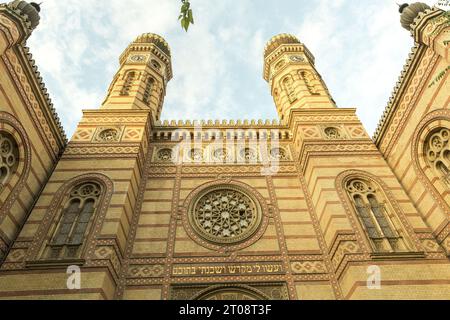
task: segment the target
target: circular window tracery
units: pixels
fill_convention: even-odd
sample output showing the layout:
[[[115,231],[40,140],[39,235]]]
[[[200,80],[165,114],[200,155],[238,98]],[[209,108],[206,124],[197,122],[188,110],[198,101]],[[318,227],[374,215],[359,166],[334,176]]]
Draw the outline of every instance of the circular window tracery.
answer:
[[[436,130],[429,135],[425,142],[425,156],[431,166],[437,174],[441,176],[444,182],[450,183],[450,130],[446,128],[440,128]]]
[[[282,148],[273,148],[270,150],[270,154],[273,159],[282,160],[287,160],[288,158],[286,151]]]
[[[248,161],[257,160],[257,154],[255,150],[251,148],[246,148],[241,150],[240,154],[242,158]]]
[[[222,185],[206,189],[197,196],[197,200],[191,205],[189,212],[189,217],[190,223],[194,230],[200,237],[213,243],[226,244],[235,244],[244,241],[252,236],[261,224],[262,216],[260,204],[252,196],[233,186]]]
[[[118,141],[119,139],[119,131],[115,129],[106,129],[102,131],[101,131],[98,136],[101,141],[107,142]]]
[[[339,129],[334,127],[329,127],[325,129],[325,133],[327,137],[328,138],[332,140],[342,139],[342,136]]]
[[[18,166],[19,160],[19,153],[17,144],[14,138],[9,134],[5,132],[0,132],[0,190],[8,182],[9,178],[13,175],[16,170]]]
[[[95,183],[84,183],[75,188],[71,193],[71,197],[86,198],[91,197],[95,198],[99,196],[101,192],[101,188]]]
[[[191,160],[198,161],[202,161],[204,157],[203,150],[198,148],[194,148],[189,151],[189,156]]]
[[[173,153],[172,149],[165,148],[158,151],[158,159],[161,161],[167,162],[172,160],[173,158]]]
[[[216,160],[223,161],[229,160],[231,155],[228,149],[226,148],[219,148],[214,151],[214,157]]]

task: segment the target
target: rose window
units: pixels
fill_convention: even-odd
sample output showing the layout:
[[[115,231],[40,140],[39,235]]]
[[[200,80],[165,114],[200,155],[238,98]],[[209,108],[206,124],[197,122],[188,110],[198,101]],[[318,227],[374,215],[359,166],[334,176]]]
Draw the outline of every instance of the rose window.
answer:
[[[432,134],[426,139],[425,144],[425,154],[428,161],[431,166],[442,179],[450,185],[450,130],[446,128],[440,128]]]
[[[12,136],[6,133],[0,132],[0,191],[3,185],[4,186],[15,171],[17,169],[19,160],[19,156],[17,144]]]
[[[256,201],[249,196],[234,188],[230,187],[216,188],[200,195],[192,208],[190,218],[194,228],[200,236],[210,241],[222,243],[234,243],[242,241],[253,235],[261,220],[260,208]]]

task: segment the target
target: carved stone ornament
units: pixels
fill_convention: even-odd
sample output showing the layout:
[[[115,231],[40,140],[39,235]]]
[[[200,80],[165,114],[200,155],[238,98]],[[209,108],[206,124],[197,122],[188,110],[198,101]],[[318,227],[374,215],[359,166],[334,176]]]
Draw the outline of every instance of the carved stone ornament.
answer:
[[[241,158],[248,161],[252,161],[257,160],[258,156],[257,157],[257,153],[254,149],[250,148],[244,148],[246,149],[242,149],[240,153]]]
[[[99,129],[98,132],[96,139],[96,141],[101,142],[109,143],[112,142],[116,142],[120,140],[120,133],[119,129],[113,128],[106,128],[104,129]]]
[[[173,160],[173,150],[168,148],[165,148],[158,151],[157,156],[158,161],[167,162],[169,162]]]
[[[331,140],[335,140],[342,139],[343,137],[339,129],[334,127],[329,127],[325,129],[325,134],[327,138]]]
[[[270,151],[270,156],[274,159],[282,161],[287,160],[288,160],[288,156],[286,150],[282,148],[272,148]]]
[[[197,161],[202,161],[204,158],[204,152],[203,150],[198,148],[193,148],[195,149],[191,149],[188,154],[189,154],[189,156],[190,160]]]

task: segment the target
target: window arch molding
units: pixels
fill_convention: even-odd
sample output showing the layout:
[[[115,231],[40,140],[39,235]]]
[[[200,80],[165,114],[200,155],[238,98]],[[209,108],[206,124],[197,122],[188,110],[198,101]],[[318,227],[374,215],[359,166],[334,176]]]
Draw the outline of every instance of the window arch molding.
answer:
[[[0,130],[6,133],[14,138],[18,148],[19,162],[14,174],[9,180],[5,188],[4,192],[0,191],[0,223],[2,223],[4,219],[17,199],[21,191],[24,187],[29,175],[31,166],[31,147],[29,138],[25,130],[19,121],[11,114],[4,112],[0,112]]]
[[[156,89],[156,80],[151,76],[147,76],[143,84],[144,88],[143,98],[142,99],[145,104],[149,106],[150,104],[150,100],[153,93]]]
[[[296,102],[297,98],[294,87],[295,83],[294,78],[291,74],[287,74],[289,75],[284,76],[280,82],[281,87],[285,92],[287,96],[290,103]]]
[[[319,93],[320,88],[317,83],[318,81],[317,77],[313,72],[309,70],[304,69],[298,71],[299,76],[304,82],[310,94],[315,95],[320,95],[320,91]]]
[[[47,245],[52,239],[63,213],[63,211],[73,189],[85,183],[93,183],[97,184],[101,187],[102,191],[98,201],[97,209],[92,218],[92,223],[90,228],[86,234],[84,243],[79,256],[84,259],[88,260],[94,257],[95,244],[95,240],[100,232],[104,220],[114,191],[114,185],[111,179],[103,174],[95,173],[88,173],[73,178],[68,181],[56,192],[44,217],[40,225],[32,243],[27,253],[26,261],[35,261],[41,259],[45,260],[48,258],[43,255]]]
[[[378,187],[377,190],[387,202],[388,207],[392,210],[391,214],[387,214],[390,221],[396,229],[397,233],[398,231],[403,232],[404,240],[408,247],[408,252],[420,252],[424,251],[421,243],[407,219],[390,189],[382,180],[368,172],[357,170],[349,170],[343,172],[337,176],[335,184],[339,196],[343,204],[349,218],[352,228],[354,231],[358,242],[366,254],[372,254],[377,252],[374,249],[366,229],[356,211],[348,193],[346,188],[347,184],[353,180],[358,180],[358,179],[367,181],[376,187]]]
[[[205,300],[209,300],[213,298],[219,298],[220,300],[222,294],[224,293],[229,295],[230,293],[241,299],[244,297],[251,299],[255,301],[263,301],[271,300],[269,296],[258,290],[250,286],[241,284],[233,285],[229,285],[226,284],[222,285],[215,285],[207,288],[194,295],[190,300],[199,300],[197,301]]]
[[[450,110],[437,110],[430,113],[424,117],[417,127],[412,139],[411,156],[413,160],[413,166],[420,180],[426,188],[426,189],[430,191],[432,196],[443,212],[450,212],[450,195],[443,196],[448,190],[443,181],[437,181],[439,178],[427,160],[425,154],[425,147],[426,139],[435,131],[442,127],[450,128]]]
[[[135,81],[139,80],[140,76],[140,73],[136,70],[132,69],[125,71],[122,77],[122,88],[120,92],[120,95],[124,96],[128,96],[135,82]]]

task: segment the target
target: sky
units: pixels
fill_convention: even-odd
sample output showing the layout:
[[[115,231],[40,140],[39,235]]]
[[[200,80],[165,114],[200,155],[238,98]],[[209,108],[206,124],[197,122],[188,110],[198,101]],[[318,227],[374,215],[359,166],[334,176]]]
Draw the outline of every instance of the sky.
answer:
[[[150,32],[163,36],[171,46],[174,77],[168,86],[161,120],[185,120],[278,119],[270,89],[262,76],[264,46],[270,38],[280,33],[291,33],[298,37],[316,57],[316,67],[324,79],[338,106],[342,108],[357,108],[357,113],[367,130],[372,135],[386,106],[414,43],[410,33],[401,27],[398,7],[395,0],[191,0],[195,21],[187,34],[181,27],[178,21],[181,0],[45,0],[42,6],[40,24],[29,39],[28,44],[68,137],[72,136],[82,115],[82,109],[98,109],[119,66],[118,58],[123,51],[139,34]],[[424,1],[431,6],[437,1]]]

